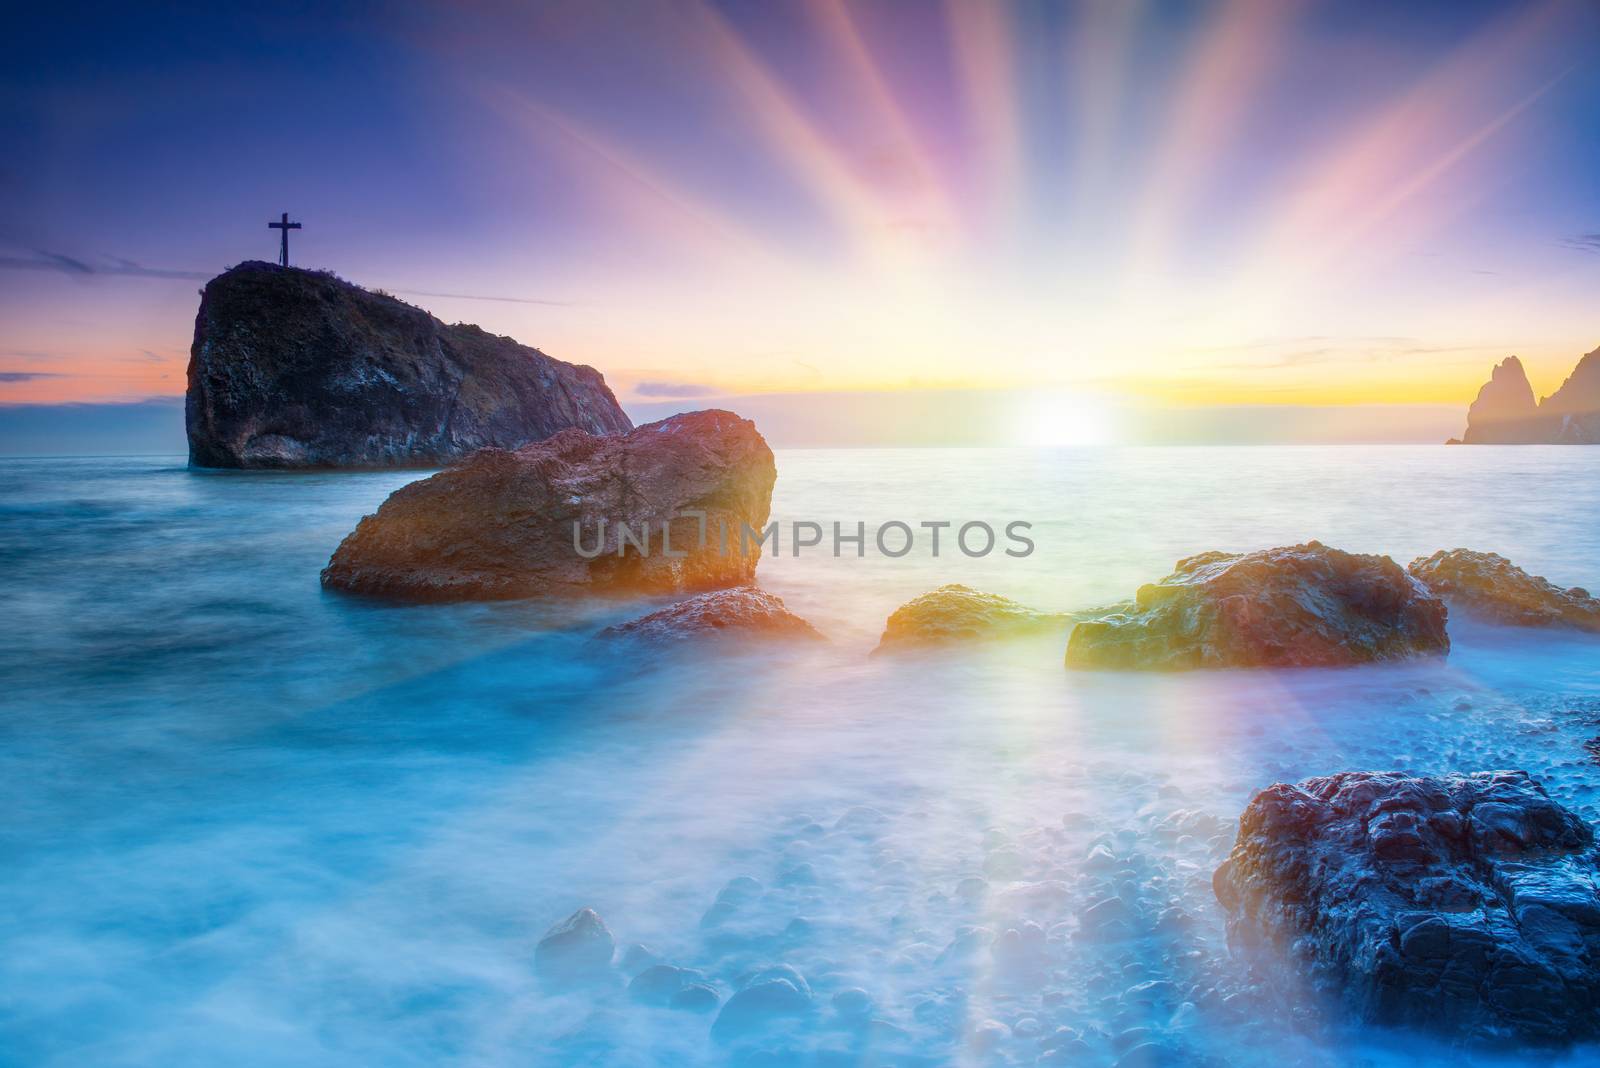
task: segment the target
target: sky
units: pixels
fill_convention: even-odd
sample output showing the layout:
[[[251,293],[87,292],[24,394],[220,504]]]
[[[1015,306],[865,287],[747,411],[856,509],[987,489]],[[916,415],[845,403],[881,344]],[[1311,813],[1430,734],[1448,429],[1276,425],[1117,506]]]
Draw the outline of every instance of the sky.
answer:
[[[807,444],[858,438],[887,422],[921,442],[979,408],[999,443],[1094,443],[1186,419],[1203,440],[1262,411],[1314,441],[1348,412],[1384,412],[1353,436],[1435,441],[1504,355],[1520,354],[1541,396],[1600,338],[1600,10],[1590,2],[1404,4],[1276,0],[1164,3],[720,3],[631,3],[128,5],[48,4],[16,23],[0,88],[0,406],[57,406],[113,426],[113,406],[163,412],[182,391],[199,285],[236,261],[275,258],[279,212],[301,221],[290,257],[597,368],[636,415],[717,404],[778,412]]]

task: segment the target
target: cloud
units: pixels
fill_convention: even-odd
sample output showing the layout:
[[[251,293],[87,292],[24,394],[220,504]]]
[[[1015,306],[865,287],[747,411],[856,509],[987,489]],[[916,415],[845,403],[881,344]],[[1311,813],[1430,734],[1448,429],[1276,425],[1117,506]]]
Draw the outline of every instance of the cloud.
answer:
[[[570,306],[574,302],[533,298],[422,291],[401,289],[390,292],[404,295],[448,299],[457,299],[500,302],[552,306]]]
[[[714,386],[696,383],[661,381],[646,381],[638,384],[633,391],[640,396],[674,398],[691,398],[717,395],[719,391]]]
[[[1301,337],[1251,342],[1237,345],[1197,348],[1190,351],[1209,353],[1244,353],[1271,348],[1282,350],[1268,355],[1264,359],[1206,363],[1202,369],[1233,371],[1270,370],[1345,363],[1367,363],[1410,358],[1456,355],[1464,358],[1483,351],[1499,351],[1503,345],[1427,345],[1413,338],[1383,336],[1343,338],[1327,335]],[[1303,347],[1310,342],[1325,342],[1325,344]]]
[[[0,383],[18,383],[34,381],[38,379],[62,377],[60,374],[48,372],[10,371],[0,371]]]
[[[53,272],[73,277],[116,276],[131,276],[170,279],[208,281],[217,273],[150,267],[121,257],[105,256],[93,261],[61,253],[37,249],[27,256],[13,255],[0,256],[0,270],[27,270]],[[569,306],[574,302],[523,297],[410,290],[393,290],[398,294],[444,299],[455,299],[551,306]]]
[[[0,269],[54,272],[74,277],[109,276],[132,276],[205,281],[211,277],[209,273],[149,267],[120,257],[103,257],[94,262],[60,253],[43,250],[33,250],[32,256],[0,255]]]
[[[1600,233],[1589,233],[1576,235],[1561,242],[1564,247],[1587,252],[1600,253]]]

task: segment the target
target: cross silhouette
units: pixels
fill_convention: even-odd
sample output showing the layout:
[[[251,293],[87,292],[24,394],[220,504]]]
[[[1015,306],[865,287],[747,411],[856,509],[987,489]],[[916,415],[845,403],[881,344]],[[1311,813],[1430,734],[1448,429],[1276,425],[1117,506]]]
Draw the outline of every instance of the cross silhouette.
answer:
[[[280,266],[288,267],[288,230],[302,228],[302,223],[289,221],[287,212],[283,212],[280,221],[268,223],[269,228],[281,229],[282,239],[280,259]]]

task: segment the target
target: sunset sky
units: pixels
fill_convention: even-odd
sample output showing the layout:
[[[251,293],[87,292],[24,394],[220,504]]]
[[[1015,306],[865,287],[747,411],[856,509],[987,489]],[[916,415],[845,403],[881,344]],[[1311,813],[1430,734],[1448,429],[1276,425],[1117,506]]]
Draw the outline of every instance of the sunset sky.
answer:
[[[95,16],[44,6],[13,27],[0,116],[0,403],[127,402],[181,394],[199,284],[238,260],[275,257],[279,211],[303,221],[291,257],[602,370],[624,403],[639,411],[762,394],[852,396],[880,391],[982,391],[1016,399],[1019,424],[1101,426],[1103,413],[1157,406],[1467,404],[1497,359],[1520,353],[1538,393],[1549,393],[1600,335],[1600,9],[1591,3],[1299,4],[1286,2],[1025,4],[816,3],[253,5],[248,10],[108,5]]]

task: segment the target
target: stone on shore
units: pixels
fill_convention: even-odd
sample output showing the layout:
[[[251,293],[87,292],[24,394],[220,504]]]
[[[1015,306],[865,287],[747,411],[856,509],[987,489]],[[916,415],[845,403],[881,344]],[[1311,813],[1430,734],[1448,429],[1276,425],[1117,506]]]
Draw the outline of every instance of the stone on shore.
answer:
[[[1600,1019],[1600,865],[1591,829],[1579,816],[1556,803],[1523,771],[1500,771],[1426,778],[1399,773],[1352,772],[1271,787],[1256,795],[1241,818],[1237,843],[1212,880],[1235,950],[1306,970],[1317,988],[1333,992],[1360,1022],[1433,1028],[1463,1040],[1559,1041],[1595,1035]]]
[[[399,489],[342,541],[321,577],[325,587],[413,601],[486,600],[599,593],[673,594],[751,584],[760,554],[759,536],[767,520],[776,471],[772,453],[752,423],[725,411],[711,410],[680,414],[622,435],[599,437],[574,429],[514,451],[485,448],[454,467]]]
[[[781,598],[752,585],[701,593],[652,613],[605,628],[596,637],[603,639],[633,639],[660,645],[709,640],[819,640],[823,637],[805,620],[788,611]]]
[[[369,291],[326,273],[251,261],[213,278],[202,291],[188,370],[186,420],[191,464],[198,467],[304,469],[439,466],[484,447],[516,448],[572,427],[596,434],[626,433],[632,425],[596,369],[561,362],[539,351],[468,324],[447,325],[421,309],[383,293]]]
[[[1442,601],[1387,556],[1346,553],[1315,542],[1242,554],[1211,551],[1179,561],[1172,575],[1138,590],[1134,602],[1077,623],[1069,638],[1065,663],[1074,668],[1152,670],[1286,666],[1339,666],[1447,654],[1446,609]]]
[[[1039,612],[1003,596],[982,592],[960,584],[947,584],[917,597],[896,609],[889,617],[874,655],[881,652],[961,644],[979,641],[1066,631],[1073,617],[1069,615]]]
[[[1498,554],[1456,549],[1436,551],[1433,555],[1413,560],[1407,570],[1455,608],[1500,624],[1516,626],[1562,626],[1600,633],[1600,601],[1581,587],[1563,588],[1540,576],[1533,576]]]

